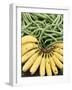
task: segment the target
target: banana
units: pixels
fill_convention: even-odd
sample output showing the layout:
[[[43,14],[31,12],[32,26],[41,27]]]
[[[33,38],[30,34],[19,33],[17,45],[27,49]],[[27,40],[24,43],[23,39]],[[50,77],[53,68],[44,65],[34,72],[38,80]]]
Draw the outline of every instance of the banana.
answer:
[[[55,64],[55,62],[54,62],[52,57],[50,56],[49,55],[50,65],[51,63],[51,68],[54,74],[57,75],[58,74],[58,70]]]
[[[34,37],[30,35],[27,35],[23,37],[22,38],[21,42],[22,40],[22,44],[29,43],[31,42],[38,43],[38,40]]]
[[[27,52],[32,49],[35,48],[39,47],[38,46],[37,44],[33,43],[30,43],[22,45],[21,52],[22,56]]]
[[[52,56],[52,57],[56,65],[59,69],[62,69],[63,67],[63,65],[55,55]]]
[[[45,74],[45,54],[42,58],[40,65],[40,76],[44,76]]]
[[[56,57],[62,62],[63,62],[63,56],[56,52],[53,52]]]
[[[63,49],[59,48],[55,48],[57,49],[54,49],[54,51],[62,55],[63,57]]]
[[[47,55],[46,60],[46,72],[48,76],[52,76],[52,72],[50,64],[50,61]]]
[[[22,57],[21,63],[22,62],[23,63],[27,61],[30,57],[38,51],[38,49],[34,49],[28,52],[23,56]]]
[[[30,68],[35,61],[38,56],[38,53],[40,52],[38,52],[34,54],[24,65],[22,70],[25,72]]]
[[[42,58],[42,54],[38,56],[36,60],[32,66],[30,70],[31,74],[34,74],[38,68],[41,62]]]
[[[63,49],[63,43],[56,43],[55,46],[59,48]]]

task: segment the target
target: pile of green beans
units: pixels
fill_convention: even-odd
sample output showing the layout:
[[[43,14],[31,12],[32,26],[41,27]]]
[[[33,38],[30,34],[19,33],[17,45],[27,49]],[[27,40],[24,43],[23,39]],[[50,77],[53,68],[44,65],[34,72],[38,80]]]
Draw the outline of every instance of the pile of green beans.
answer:
[[[47,48],[51,45],[55,43],[56,42],[63,42],[63,14],[55,14],[41,13],[34,13],[22,12],[21,15],[21,35],[22,37],[26,35],[32,35],[38,39],[39,41],[39,43],[40,47]]]

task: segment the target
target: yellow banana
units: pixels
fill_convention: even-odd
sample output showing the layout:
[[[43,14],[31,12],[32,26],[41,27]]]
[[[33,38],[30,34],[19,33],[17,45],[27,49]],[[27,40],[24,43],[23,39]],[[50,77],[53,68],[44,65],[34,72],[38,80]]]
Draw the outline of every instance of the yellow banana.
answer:
[[[38,68],[40,64],[42,59],[42,55],[39,55],[36,60],[32,66],[30,70],[31,74],[34,74]]]
[[[54,74],[57,75],[58,74],[58,70],[55,64],[55,62],[54,62],[52,57],[50,56],[49,58],[51,66],[51,68]]]
[[[56,57],[62,62],[63,62],[63,56],[56,52],[53,52]]]
[[[28,43],[31,42],[38,43],[38,40],[34,37],[30,35],[25,35],[27,36],[22,37],[22,44]]]
[[[40,52],[38,52],[34,54],[24,65],[22,70],[25,72],[30,68],[35,61],[38,56],[38,53]]]
[[[21,52],[22,56],[25,54],[25,53],[34,48],[37,48],[39,46],[37,44],[33,43],[28,43],[23,45],[22,46],[21,50],[22,54]]]
[[[63,67],[63,65],[55,55],[52,56],[52,57],[56,65],[59,69],[62,69]]]
[[[55,46],[59,48],[62,48],[63,50],[63,43],[56,43]]]
[[[26,62],[33,54],[35,54],[38,49],[34,49],[28,52],[23,56],[22,57],[22,63]]]
[[[52,72],[50,64],[50,61],[47,55],[46,60],[46,72],[48,76],[52,76]]]
[[[44,76],[45,74],[45,56],[43,56],[40,64],[40,76]]]
[[[60,53],[62,56],[63,54],[63,49],[59,48],[55,48],[57,49],[54,49],[54,51]]]

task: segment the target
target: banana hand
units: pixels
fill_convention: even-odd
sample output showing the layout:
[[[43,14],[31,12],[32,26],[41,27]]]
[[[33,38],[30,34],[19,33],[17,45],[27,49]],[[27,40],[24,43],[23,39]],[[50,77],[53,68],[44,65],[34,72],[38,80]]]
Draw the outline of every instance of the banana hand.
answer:
[[[63,65],[55,55],[52,56],[52,57],[56,65],[59,69],[62,69],[63,67]]]
[[[45,74],[45,56],[43,56],[40,64],[40,76],[44,76]]]
[[[62,55],[63,57],[63,49],[59,48],[55,48],[57,49],[54,49],[54,51]]]
[[[30,35],[25,35],[27,36],[22,37],[22,44],[29,43],[31,42],[38,43],[38,40],[34,37]]]
[[[55,46],[59,48],[63,49],[63,43],[56,43]]]
[[[23,56],[22,57],[21,63],[22,62],[23,63],[27,61],[32,55],[36,53],[38,49],[34,49],[30,51]]]
[[[33,43],[29,43],[22,45],[21,51],[22,53],[21,52],[22,56],[27,52],[30,50],[34,49],[32,48],[37,48],[39,46],[37,44]]]
[[[57,75],[58,74],[58,70],[55,64],[55,62],[54,62],[52,57],[50,56],[49,58],[51,66],[51,68],[54,74]]]
[[[56,52],[53,52],[56,57],[62,62],[63,62],[63,56]]]
[[[52,76],[52,72],[50,64],[50,61],[47,55],[46,60],[46,72],[48,76]]]
[[[40,52],[38,52],[34,54],[24,65],[22,70],[25,72],[30,68],[35,61],[38,56],[38,53]]]
[[[38,68],[40,64],[42,59],[42,55],[39,55],[36,60],[32,66],[30,70],[31,74],[34,74]]]

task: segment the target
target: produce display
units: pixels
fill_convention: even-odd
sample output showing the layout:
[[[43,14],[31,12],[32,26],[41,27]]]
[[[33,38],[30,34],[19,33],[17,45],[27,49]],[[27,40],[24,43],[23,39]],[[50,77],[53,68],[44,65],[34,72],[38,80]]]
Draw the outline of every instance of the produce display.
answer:
[[[57,14],[41,13],[34,13],[22,12],[21,15],[21,69],[22,77],[29,76],[50,76],[59,75],[63,75],[63,14]]]

